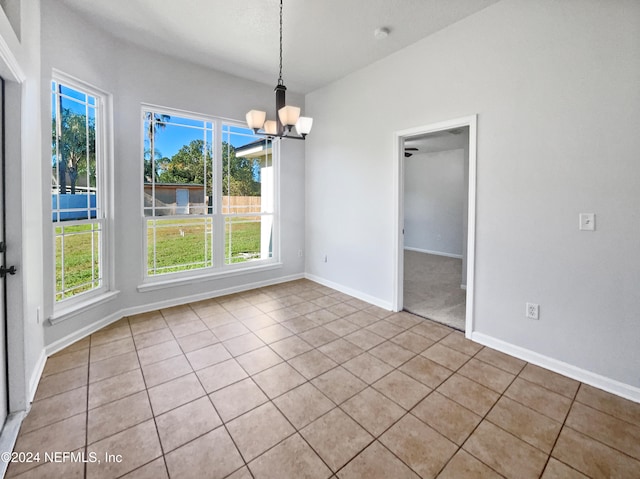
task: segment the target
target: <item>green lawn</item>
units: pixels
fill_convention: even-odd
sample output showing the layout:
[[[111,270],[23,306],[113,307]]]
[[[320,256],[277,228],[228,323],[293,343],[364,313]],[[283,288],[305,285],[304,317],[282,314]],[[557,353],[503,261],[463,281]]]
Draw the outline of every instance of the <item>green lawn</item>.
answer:
[[[205,223],[205,219],[197,219],[193,220],[180,220],[180,224],[176,225],[176,220],[149,220],[147,231],[147,241],[148,247],[147,260],[148,274],[152,275],[205,267],[211,265],[211,244],[210,223]],[[155,252],[153,246],[154,224],[155,222]]]
[[[212,266],[211,249],[211,223],[201,219],[181,220],[178,226],[174,220],[155,220],[156,225],[155,232],[156,237],[155,260],[155,274],[160,274]],[[260,221],[246,221],[242,218],[234,218],[225,223],[225,264],[243,262],[260,257]],[[154,230],[150,225],[148,229],[148,252],[147,263],[150,275],[154,274],[154,251],[152,247]]]
[[[56,227],[56,299],[60,300],[93,288],[99,281],[100,274],[99,269],[99,233],[95,230],[92,234],[92,226],[98,229],[98,223],[72,226]],[[62,265],[64,260],[64,279]],[[64,237],[61,236],[64,228]]]
[[[225,249],[226,263],[238,263],[260,258],[261,248],[261,236],[260,221],[247,221],[242,218],[233,218],[232,222],[227,222],[225,228]]]
[[[147,260],[148,274],[153,275],[212,266],[211,249],[211,222],[199,217],[199,219],[180,220],[179,226],[176,220],[156,220],[155,272],[154,269],[153,228],[149,227],[147,231],[149,248]],[[96,280],[99,278],[99,241],[98,234],[91,234],[91,225],[78,225],[76,226],[64,226],[64,288],[69,291],[62,293],[62,247],[63,241],[61,237],[62,227],[56,227],[56,297],[58,301],[92,288],[92,269]],[[245,262],[260,257],[260,221],[248,221],[244,218],[233,218],[225,224],[225,264]],[[92,240],[94,256],[92,258]]]

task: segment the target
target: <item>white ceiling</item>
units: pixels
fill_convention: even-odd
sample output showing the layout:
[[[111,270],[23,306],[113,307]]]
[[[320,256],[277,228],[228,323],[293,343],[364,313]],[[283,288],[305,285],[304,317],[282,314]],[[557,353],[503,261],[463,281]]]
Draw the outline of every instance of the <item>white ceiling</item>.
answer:
[[[279,0],[59,0],[105,30],[126,41],[252,80],[276,84],[278,75]],[[284,0],[284,58],[283,79],[289,90],[301,93],[312,91],[382,58],[498,1],[494,0]],[[374,39],[374,29],[387,26],[391,34],[384,40]]]

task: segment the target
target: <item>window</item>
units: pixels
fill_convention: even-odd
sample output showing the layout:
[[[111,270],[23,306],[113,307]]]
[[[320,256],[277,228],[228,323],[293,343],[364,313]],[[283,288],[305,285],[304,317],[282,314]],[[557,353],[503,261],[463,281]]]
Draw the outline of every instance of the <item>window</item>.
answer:
[[[144,192],[143,211],[145,218],[146,236],[147,276],[206,269],[217,271],[240,268],[271,260],[273,256],[275,176],[271,141],[255,135],[251,130],[234,123],[178,111],[142,108],[144,142],[143,161]]]
[[[246,128],[223,124],[222,129],[223,168],[222,181],[222,211],[225,221],[225,236],[224,261],[226,265],[261,259],[267,259],[273,256],[272,240],[273,236],[274,201],[274,181],[272,145],[270,141],[255,136],[252,131]]]
[[[52,128],[52,179],[51,188],[52,220],[55,254],[55,301],[60,302],[79,295],[105,288],[105,256],[106,204],[103,184],[105,167],[104,140],[105,136],[103,114],[104,96],[72,80],[54,79],[51,83]]]

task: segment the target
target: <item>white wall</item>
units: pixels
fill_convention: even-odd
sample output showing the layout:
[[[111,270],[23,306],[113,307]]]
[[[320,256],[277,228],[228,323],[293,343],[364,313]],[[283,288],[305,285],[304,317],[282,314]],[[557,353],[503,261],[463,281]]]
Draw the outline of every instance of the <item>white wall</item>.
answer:
[[[640,309],[640,255],[638,249],[640,234],[640,134],[640,2],[628,0],[601,1],[597,0],[504,0],[391,56],[306,96],[307,113],[314,117],[314,131],[306,143],[307,273],[391,305],[394,273],[394,151],[393,132],[478,113],[476,260],[474,333],[497,341],[630,386],[640,400],[640,330],[637,313]],[[597,213],[597,231],[589,233],[577,230],[579,212]],[[540,303],[540,321],[524,319],[525,302]],[[328,263],[320,261],[326,252]]]
[[[405,247],[426,252],[448,256],[463,257],[463,217],[467,186],[464,182],[465,176],[465,165],[464,148],[431,153],[418,153],[405,159],[404,210]]]
[[[143,251],[143,224],[141,208],[141,145],[140,106],[142,102],[240,120],[252,107],[273,111],[275,99],[272,85],[255,83],[121,43],[57,2],[43,2],[43,16],[47,18],[42,27],[43,52],[42,71],[44,85],[42,89],[43,135],[49,135],[50,113],[48,85],[53,67],[113,94],[114,104],[115,182],[115,288],[121,292],[116,299],[45,329],[45,341],[50,345],[118,312],[138,311],[187,300],[195,296],[215,296],[222,291],[260,282],[271,282],[303,274],[304,263],[297,253],[304,245],[304,145],[300,142],[283,143],[281,159],[280,195],[281,255],[282,268],[199,282],[155,291],[139,292],[136,288],[142,283],[145,261]],[[51,314],[53,283],[51,274],[44,275],[46,297],[45,314]],[[292,104],[304,105],[303,96],[288,93]],[[49,162],[50,152],[47,145],[42,146],[43,165]],[[47,254],[44,272],[53,270],[52,256]],[[42,169],[43,181],[49,181],[49,171]],[[51,208],[43,201],[44,211]],[[45,231],[49,229],[45,213]],[[44,244],[52,244],[49,235]]]

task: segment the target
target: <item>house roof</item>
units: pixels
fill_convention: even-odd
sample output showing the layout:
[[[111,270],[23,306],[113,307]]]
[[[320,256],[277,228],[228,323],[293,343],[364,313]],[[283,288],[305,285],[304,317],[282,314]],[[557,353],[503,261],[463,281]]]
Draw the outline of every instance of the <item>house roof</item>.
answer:
[[[243,146],[235,148],[235,153],[236,157],[247,158],[256,158],[263,157],[272,153],[272,147],[270,142],[268,143],[263,139],[258,140]]]

